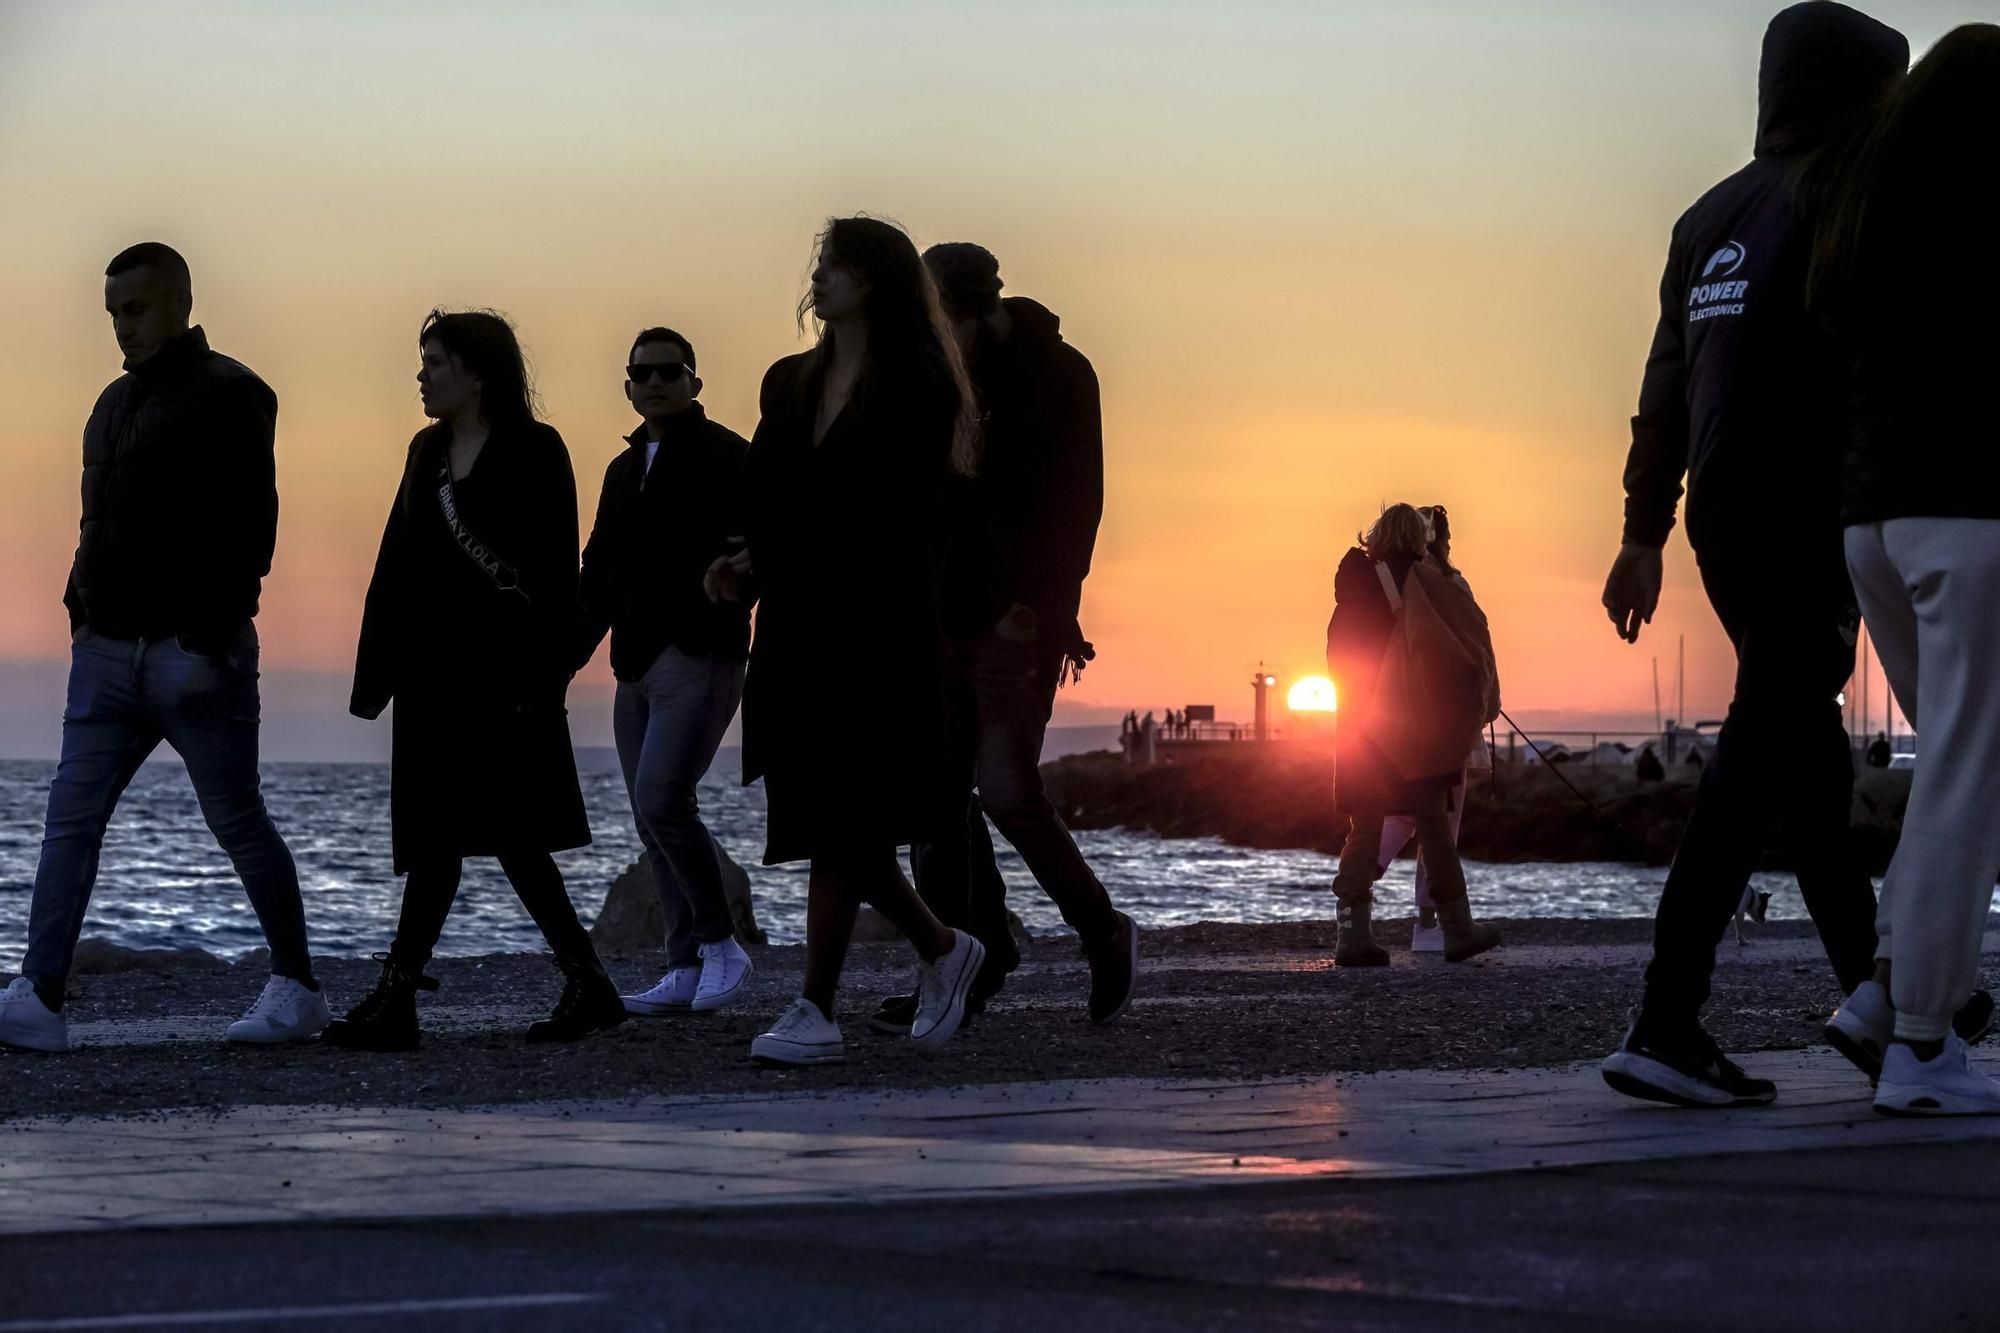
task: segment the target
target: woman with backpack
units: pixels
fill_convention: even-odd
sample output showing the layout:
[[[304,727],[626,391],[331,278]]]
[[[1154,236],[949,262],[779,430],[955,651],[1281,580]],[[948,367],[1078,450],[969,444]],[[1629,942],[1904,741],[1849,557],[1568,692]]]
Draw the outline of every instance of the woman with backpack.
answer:
[[[1336,808],[1352,820],[1334,883],[1339,927],[1337,966],[1386,966],[1389,955],[1371,939],[1373,887],[1382,874],[1383,823],[1391,816],[1408,816],[1423,859],[1448,962],[1465,961],[1498,945],[1499,931],[1473,922],[1453,832],[1453,793],[1462,780],[1467,752],[1498,709],[1497,677],[1483,615],[1467,590],[1431,554],[1434,524],[1413,505],[1390,505],[1338,566],[1334,610],[1327,629],[1327,663],[1341,700],[1336,745]]]

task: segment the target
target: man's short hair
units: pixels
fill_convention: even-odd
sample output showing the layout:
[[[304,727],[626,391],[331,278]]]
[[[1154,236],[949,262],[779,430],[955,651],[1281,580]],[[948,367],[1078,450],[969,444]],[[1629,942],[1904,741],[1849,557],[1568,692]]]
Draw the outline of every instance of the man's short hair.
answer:
[[[938,288],[940,300],[948,317],[954,320],[985,318],[997,310],[1003,285],[996,256],[980,245],[963,242],[933,244],[922,256]]]
[[[120,252],[110,262],[105,271],[105,277],[112,277],[141,268],[152,268],[160,277],[182,290],[191,290],[191,274],[186,261],[180,253],[164,243],[150,241],[133,245]]]
[[[691,343],[686,337],[668,327],[656,326],[642,331],[635,338],[627,361],[632,360],[640,348],[652,343],[669,342],[678,345],[690,373],[695,373],[697,369],[696,355]]]

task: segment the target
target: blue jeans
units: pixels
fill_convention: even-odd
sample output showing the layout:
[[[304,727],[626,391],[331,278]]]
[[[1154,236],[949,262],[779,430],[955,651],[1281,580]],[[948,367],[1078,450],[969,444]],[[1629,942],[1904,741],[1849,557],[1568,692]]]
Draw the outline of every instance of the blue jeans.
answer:
[[[671,647],[662,651],[639,681],[620,681],[614,698],[614,737],[636,825],[645,849],[665,917],[668,966],[698,966],[700,945],[728,939],[734,933],[715,844],[699,816],[697,785],[709,768],[742,697],[746,667],[742,660],[687,655]]]
[[[92,892],[105,830],[118,800],[142,763],[164,739],[184,760],[205,819],[241,879],[272,951],[272,973],[307,982],[312,977],[298,876],[292,856],[266,812],[258,784],[258,647],[254,627],[247,624],[224,658],[198,657],[172,640],[144,641],[85,635],[73,645],[60,761],[53,781],[30,911],[29,944],[23,970],[47,1004],[58,1008]]]

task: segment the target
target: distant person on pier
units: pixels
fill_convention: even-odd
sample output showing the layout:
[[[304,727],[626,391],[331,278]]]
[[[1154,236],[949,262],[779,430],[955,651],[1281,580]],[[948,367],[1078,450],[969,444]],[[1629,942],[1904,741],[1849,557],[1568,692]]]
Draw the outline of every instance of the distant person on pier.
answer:
[[[1103,452],[1098,382],[1087,358],[1062,337],[1058,317],[1034,299],[1002,296],[998,261],[974,243],[931,246],[924,254],[985,416],[980,475],[955,478],[948,492],[950,539],[943,592],[951,775],[961,818],[911,851],[916,887],[941,920],[979,936],[987,958],[967,1003],[979,1012],[1019,962],[987,820],[1015,849],[1081,942],[1092,973],[1087,1013],[1095,1023],[1109,1023],[1126,1009],[1135,981],[1139,932],[1130,918],[1118,911],[1043,790],[1041,754],[1057,691],[1094,656],[1077,618],[1103,507]],[[887,996],[872,1022],[879,1027],[905,1029],[917,995]]]
[[[162,740],[182,757],[206,821],[244,885],[271,950],[271,975],[250,1013],[228,1029],[228,1040],[268,1044],[311,1038],[331,1019],[327,1000],[314,977],[295,862],[260,795],[257,614],[262,580],[270,571],[278,518],[274,449],[277,396],[252,370],[210,348],[202,327],[191,326],[192,282],[185,259],[165,244],[150,241],[120,252],[105,269],[105,308],[124,359],[124,373],[101,393],[83,431],[81,530],[65,594],[73,643],[60,758],[50,791],[21,976],[0,993],[0,1045],[59,1053],[68,1049],[64,991],[96,876],[105,832],[121,793]]]
[[[939,1050],[959,1028],[986,950],[974,935],[939,922],[903,875],[897,848],[929,841],[966,820],[962,789],[951,772],[939,588],[945,490],[977,472],[979,445],[975,400],[930,277],[907,234],[880,219],[853,217],[832,220],[822,234],[800,322],[813,315],[823,330],[813,349],[775,362],[762,381],[761,416],[749,453],[745,557],[717,560],[707,579],[712,598],[741,601],[752,577],[760,600],[744,703],[744,780],[764,779],[768,812],[767,864],[810,861],[803,993],[750,1046],[753,1059],[775,1064],[814,1065],[845,1059],[834,999],[859,908],[866,901],[912,942],[919,959],[918,998],[907,1033],[917,1050]],[[820,724],[830,703],[870,724],[860,735],[837,732]]]
[[[2000,143],[2000,26],[1970,23],[1947,34],[1918,62],[1875,130],[1823,228],[1814,258],[1813,297],[1854,368],[1855,425],[1847,441],[1841,497],[1847,565],[1895,701],[1923,738],[1898,845],[1883,882],[1878,973],[1844,1004],[1826,1034],[1850,1058],[1878,1075],[1875,1108],[1898,1115],[2000,1114],[2000,1082],[1971,1064],[1967,1047],[1991,1018],[1991,998],[1974,990],[2000,861],[2000,689],[2000,405],[1996,405],[1994,367],[2000,360],[2000,251],[2000,181],[1992,168]],[[1884,1010],[1893,1013],[1890,1040],[1879,1044]]]
[[[1866,753],[1866,762],[1869,767],[1877,769],[1886,769],[1890,766],[1892,759],[1891,747],[1886,733],[1878,733],[1877,737],[1869,746]]]
[[[1342,705],[1336,742],[1335,804],[1351,821],[1334,882],[1339,926],[1337,966],[1387,966],[1388,955],[1372,938],[1373,887],[1383,873],[1384,824],[1391,816],[1408,816],[1420,851],[1448,962],[1466,961],[1501,942],[1496,928],[1474,923],[1454,834],[1453,794],[1463,783],[1467,755],[1498,708],[1498,683],[1484,617],[1465,585],[1429,553],[1434,533],[1426,514],[1409,504],[1390,504],[1337,568],[1334,610],[1327,630],[1327,663]]]
[[[1411,952],[1444,953],[1444,938],[1430,891],[1429,867],[1420,850],[1414,881],[1417,918],[1411,934]],[[1475,742],[1455,787],[1447,795],[1448,818],[1453,844],[1457,844],[1470,772],[1474,771],[1491,772],[1493,757],[1483,734]],[[1451,561],[1451,538],[1448,515],[1443,505],[1419,510],[1430,521],[1432,536],[1429,551],[1431,559],[1470,596],[1470,585]],[[1408,846],[1417,833],[1414,816],[1396,813],[1384,821],[1379,863],[1386,869]]]
[[[432,312],[420,329],[418,382],[424,414],[433,420],[411,440],[364,604],[350,711],[363,719],[377,719],[392,702],[391,817],[394,869],[406,877],[397,930],[374,991],[324,1034],[329,1045],[372,1051],[404,1051],[419,1045],[416,990],[436,985],[423,975],[458,893],[465,858],[494,856],[547,941],[566,983],[552,1015],[527,1029],[529,1042],[569,1041],[619,1023],[626,1011],[572,905],[552,853],[590,842],[565,710],[577,619],[577,504],[569,453],[559,433],[539,420],[515,331],[495,312]]]
[[[1870,978],[1876,942],[1873,886],[1848,841],[1854,760],[1836,697],[1853,671],[1859,614],[1841,550],[1838,461],[1845,437],[1849,378],[1806,308],[1807,253],[1829,174],[1905,73],[1909,45],[1897,31],[1831,0],[1811,0],[1779,12],[1763,36],[1754,160],[1703,195],[1675,223],[1624,476],[1624,536],[1601,600],[1620,636],[1635,643],[1660,601],[1663,553],[1685,485],[1688,533],[1707,595],[1737,653],[1735,692],[1659,901],[1653,955],[1632,1027],[1602,1068],[1607,1083],[1626,1095],[1696,1107],[1770,1103],[1776,1088],[1729,1061],[1701,1025],[1717,948],[1775,826],[1794,853],[1801,891],[1844,993]]]
[[[628,354],[623,393],[643,419],[606,470],[593,528],[583,553],[579,590],[582,622],[571,665],[581,670],[609,631],[614,676],[613,733],[628,796],[665,918],[667,972],[653,988],[624,998],[627,1011],[642,1016],[722,1009],[742,997],[752,960],[736,940],[716,846],[700,815],[697,790],[740,703],[750,634],[749,599],[715,603],[704,594],[706,572],[716,559],[742,551],[747,441],[708,416],[697,398],[702,386],[691,341],[669,328],[655,327],[639,332]]]

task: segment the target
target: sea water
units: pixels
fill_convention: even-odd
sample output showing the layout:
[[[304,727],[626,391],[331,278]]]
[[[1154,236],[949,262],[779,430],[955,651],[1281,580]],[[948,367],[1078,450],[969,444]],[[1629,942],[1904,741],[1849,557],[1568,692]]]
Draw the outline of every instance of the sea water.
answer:
[[[107,836],[85,933],[137,948],[197,946],[233,958],[263,942],[235,873],[205,827],[184,769],[164,759],[144,765],[118,805]],[[381,764],[267,763],[262,770],[266,804],[298,863],[313,946],[320,954],[355,956],[386,948],[394,930],[402,885],[390,866],[389,769]],[[1173,839],[1117,830],[1078,832],[1079,846],[1115,900],[1144,927],[1210,921],[1260,923],[1330,918],[1334,858],[1310,851],[1245,849],[1211,838]],[[1595,918],[1650,916],[1665,869],[1602,863],[1471,865],[1467,870],[1476,905],[1487,916]],[[796,943],[804,937],[805,866],[761,867],[765,812],[761,786],[740,786],[736,753],[726,750],[698,790],[704,817],[716,839],[751,875],[756,915],[775,943]],[[52,763],[0,760],[0,960],[0,975],[23,946]],[[611,883],[640,853],[622,781],[608,752],[583,751],[578,766],[594,841],[557,857],[580,915],[593,921]],[[453,956],[541,949],[540,937],[491,860],[471,860],[439,951]],[[995,843],[1012,906],[1032,934],[1056,934],[1065,927],[1012,848],[996,836]],[[1378,889],[1382,917],[1410,914],[1413,862],[1395,864]],[[1774,892],[1773,917],[1804,914],[1790,876],[1771,875],[1757,881]]]

